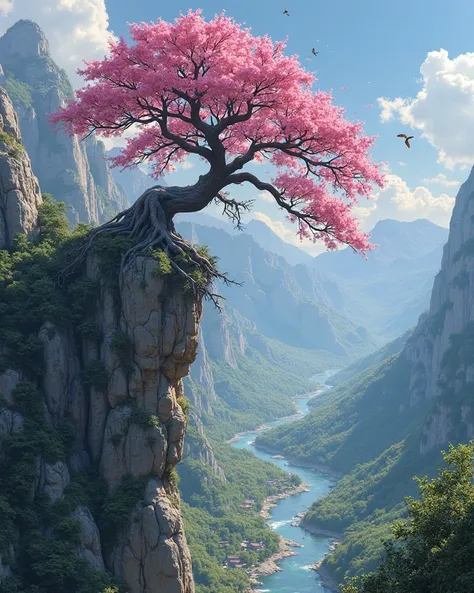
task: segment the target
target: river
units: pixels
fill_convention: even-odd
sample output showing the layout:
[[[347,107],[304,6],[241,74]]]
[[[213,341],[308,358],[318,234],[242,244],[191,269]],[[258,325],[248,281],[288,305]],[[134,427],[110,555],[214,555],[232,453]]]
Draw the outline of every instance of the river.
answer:
[[[261,459],[270,461],[285,471],[297,474],[309,485],[309,491],[280,500],[277,506],[271,510],[271,517],[268,523],[279,534],[302,545],[302,548],[294,548],[297,555],[283,559],[278,565],[284,570],[267,577],[258,577],[263,584],[257,591],[271,593],[327,593],[328,589],[322,585],[318,574],[311,570],[311,566],[323,557],[328,550],[331,542],[330,538],[312,535],[298,527],[290,526],[297,514],[307,509],[313,502],[327,493],[334,483],[334,479],[327,475],[315,470],[296,466],[286,460],[273,459],[270,454],[255,448],[251,443],[257,433],[253,432],[244,434],[232,443],[234,447],[250,450]],[[325,383],[337,371],[328,371],[312,378],[322,386],[321,392],[331,387]],[[308,413],[308,399],[298,398],[295,402],[302,416]],[[295,420],[295,418],[284,418],[265,424],[269,429]]]

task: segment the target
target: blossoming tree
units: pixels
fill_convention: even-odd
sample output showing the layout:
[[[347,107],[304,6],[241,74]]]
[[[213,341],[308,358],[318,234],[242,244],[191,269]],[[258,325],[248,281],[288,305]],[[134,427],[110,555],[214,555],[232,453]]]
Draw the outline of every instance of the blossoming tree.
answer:
[[[189,187],[151,187],[130,207],[105,224],[92,230],[75,263],[79,262],[98,235],[105,233],[130,237],[134,244],[124,256],[123,262],[148,248],[161,249],[168,254],[175,272],[188,275],[174,255],[184,255],[202,269],[209,278],[221,277],[211,261],[181,238],[174,229],[173,218],[178,213],[201,211],[214,200],[222,204],[224,212],[239,226],[242,212],[250,207],[251,201],[236,201],[224,189],[246,183],[261,191],[267,191],[296,226],[300,237],[322,240],[330,250],[343,243],[364,254],[370,247],[368,235],[361,232],[351,211],[360,196],[369,197],[373,182],[381,187],[383,180],[379,168],[371,162],[368,151],[375,140],[364,135],[360,124],[347,121],[328,93],[311,91],[316,79],[302,68],[296,58],[284,55],[284,43],[274,43],[269,37],[256,37],[223,14],[206,23],[199,11],[191,11],[171,24],[161,20],[152,24],[131,25],[132,44],[122,40],[110,43],[110,54],[101,61],[88,62],[80,73],[88,83],[70,102],[50,117],[53,123],[62,125],[70,134],[116,137],[132,127],[137,130],[112,165],[125,168],[149,161],[157,179],[189,155],[197,155],[207,164],[207,172]],[[266,180],[245,169],[251,161],[272,163],[276,172],[273,179]]]

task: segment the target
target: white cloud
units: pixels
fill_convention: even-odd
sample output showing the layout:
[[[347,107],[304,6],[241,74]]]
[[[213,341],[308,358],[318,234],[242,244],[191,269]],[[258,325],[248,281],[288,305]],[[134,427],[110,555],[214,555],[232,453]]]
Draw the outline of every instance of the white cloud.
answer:
[[[406,166],[406,163],[401,161],[398,161],[398,165],[402,166]]]
[[[271,203],[276,203],[274,198],[269,192],[265,191],[258,193],[257,196],[259,198],[266,202]]]
[[[52,57],[59,65],[65,69],[70,77],[73,87],[82,85],[82,79],[75,74],[76,69],[82,65],[82,60],[101,59],[108,51],[108,39],[113,35],[109,28],[108,16],[104,0],[0,0],[0,34],[20,19],[29,19],[35,21],[44,31],[50,43]]]
[[[447,51],[443,49],[437,51],[429,52],[420,69],[422,77],[422,88],[414,98],[407,98],[398,97],[392,100],[384,97],[378,99],[381,110],[380,118],[383,123],[396,118],[403,124],[421,132],[422,137],[438,150],[438,161],[448,168],[453,169],[458,165],[471,166],[474,161],[474,144],[472,140],[474,136],[474,53],[466,53],[450,59]]]
[[[368,231],[379,220],[390,218],[402,221],[411,221],[421,218],[426,218],[441,226],[448,227],[454,203],[455,198],[444,193],[436,196],[427,188],[423,186],[418,186],[413,189],[400,177],[387,170],[385,174],[386,178],[386,187],[374,195],[374,201],[371,201],[367,207],[360,206],[354,209],[354,214],[361,219],[361,227]]]
[[[0,15],[4,15],[9,13],[12,9],[12,3],[8,0],[0,0]]]
[[[441,185],[445,187],[456,187],[461,185],[461,182],[454,180],[450,180],[442,173],[438,173],[435,177],[431,178],[426,178],[422,181],[427,184],[437,184]]]

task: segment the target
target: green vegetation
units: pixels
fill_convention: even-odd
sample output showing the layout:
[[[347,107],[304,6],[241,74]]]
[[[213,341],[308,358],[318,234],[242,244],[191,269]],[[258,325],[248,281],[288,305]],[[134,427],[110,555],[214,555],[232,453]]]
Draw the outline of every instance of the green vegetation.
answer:
[[[172,274],[173,270],[170,259],[166,253],[162,249],[150,251],[150,254],[157,262],[156,266],[153,271],[153,274],[159,276],[164,276]]]
[[[245,354],[241,353],[239,345],[233,336],[231,337],[236,363],[231,365],[223,359],[210,361],[214,382],[215,390],[219,397],[212,401],[213,415],[201,418],[207,429],[208,434],[219,441],[231,438],[235,433],[255,428],[264,422],[281,417],[294,414],[296,409],[291,398],[296,394],[308,393],[317,390],[317,384],[309,379],[311,375],[323,370],[326,360],[324,352],[320,358],[318,353],[289,346],[277,341],[264,338],[255,332],[249,331],[245,337],[247,344]],[[201,386],[188,376],[184,381],[187,388],[206,400],[209,396]]]
[[[28,108],[32,107],[33,103],[31,87],[27,84],[15,78],[13,74],[7,70],[5,73],[5,88],[14,105],[23,107],[24,108]]]
[[[419,499],[408,497],[406,501],[407,520],[395,522],[392,527],[393,539],[386,543],[384,557],[380,565],[375,571],[352,580],[342,587],[343,593],[435,593],[470,593],[474,588],[474,540],[472,536],[474,525],[474,476],[473,465],[474,451],[472,441],[469,445],[450,446],[448,452],[442,454],[447,467],[440,468],[437,476],[431,480],[426,477],[415,479],[419,487]]]
[[[107,387],[109,378],[107,373],[103,362],[99,360],[90,363],[83,373],[83,383],[89,387],[93,387],[99,390],[104,391]]]
[[[190,548],[198,593],[234,593],[248,591],[250,580],[243,569],[224,570],[223,565],[226,555],[239,553],[242,562],[250,566],[258,563],[275,553],[278,547],[278,537],[257,513],[266,497],[301,482],[297,476],[290,477],[274,465],[260,460],[248,451],[233,449],[229,445],[214,443],[214,450],[217,461],[225,473],[227,481],[223,482],[205,463],[188,457],[179,465],[180,487],[183,502],[181,506],[184,518],[186,535]],[[264,541],[265,550],[254,552],[242,552],[242,540]],[[193,445],[195,439],[199,439],[196,429],[191,427],[186,438]],[[255,501],[255,508],[247,509],[239,507],[246,498]],[[220,546],[219,541],[227,541],[228,545]]]
[[[256,442],[271,449],[310,463],[326,465],[345,474],[330,493],[312,505],[304,521],[312,528],[346,533],[344,541],[324,564],[340,583],[346,574],[355,575],[366,569],[367,565],[374,567],[383,550],[382,539],[388,532],[389,522],[398,517],[401,510],[400,504],[406,494],[413,491],[412,475],[422,468],[435,468],[434,455],[421,458],[418,454],[420,429],[431,403],[423,401],[411,406],[409,389],[410,365],[403,354],[394,354],[357,376],[349,375],[349,380],[312,401],[312,411],[302,420],[289,426],[282,426],[258,436]]]
[[[99,521],[103,543],[106,546],[114,542],[118,531],[127,521],[134,506],[143,499],[145,489],[149,476],[137,478],[129,476],[125,478],[115,492],[106,499],[101,509]]]
[[[192,406],[190,402],[185,396],[182,396],[177,398],[177,402],[181,408],[182,411],[186,418],[187,419],[189,419],[189,415],[190,411],[192,408]]]
[[[173,279],[174,283],[182,286],[185,292],[191,292],[193,288],[189,280],[173,268],[173,264],[168,254],[159,248],[155,250],[150,250],[149,254],[157,261],[153,274],[157,276],[168,276]],[[198,288],[206,288],[209,282],[207,276],[200,267],[196,265],[188,254],[184,253],[173,257],[174,262],[195,282]],[[206,245],[194,245],[194,247],[199,254],[208,259],[213,266],[217,264],[218,258],[211,255]]]
[[[23,152],[24,152],[24,148],[22,144],[16,140],[16,139],[13,135],[3,131],[0,131],[0,142],[5,143],[8,147],[8,155],[18,160]]]
[[[96,285],[84,279],[74,278],[61,289],[54,280],[71,250],[84,238],[88,228],[82,224],[71,234],[63,203],[56,203],[49,195],[44,195],[44,203],[39,207],[38,236],[30,240],[22,235],[16,236],[12,249],[0,251],[0,340],[4,348],[0,367],[19,370],[25,378],[13,391],[13,406],[2,400],[3,413],[13,415],[18,412],[23,418],[23,430],[13,432],[2,440],[2,455],[0,459],[0,553],[4,562],[8,560],[6,544],[18,537],[20,553],[14,566],[12,578],[5,580],[0,587],[1,593],[101,593],[119,592],[109,575],[95,572],[86,561],[76,554],[81,525],[70,515],[78,504],[87,504],[96,517],[105,541],[114,524],[123,519],[126,505],[130,508],[131,490],[136,501],[136,492],[126,483],[110,499],[95,467],[87,474],[73,475],[65,497],[53,504],[49,497],[32,493],[32,479],[36,475],[38,455],[51,464],[64,460],[74,439],[75,427],[69,424],[51,425],[44,418],[44,398],[40,387],[43,370],[42,342],[38,340],[38,331],[47,321],[52,324],[42,339],[51,339],[56,331],[73,328],[77,321],[91,319]],[[98,363],[87,368],[84,379],[90,384],[103,385],[103,369]],[[123,490],[126,502],[117,502]]]
[[[311,414],[290,426],[281,426],[257,437],[257,443],[277,452],[313,463],[326,465],[344,474],[330,493],[312,505],[304,521],[313,529],[344,533],[344,540],[324,562],[324,566],[339,583],[347,576],[362,575],[368,570],[374,570],[384,551],[384,542],[390,534],[390,525],[407,514],[403,502],[405,495],[416,495],[416,485],[410,477],[419,474],[435,475],[439,454],[432,448],[426,451],[427,438],[423,430],[430,415],[439,413],[439,406],[447,406],[450,426],[449,437],[455,444],[469,439],[469,427],[474,420],[470,407],[474,385],[464,371],[474,363],[474,323],[469,323],[460,334],[451,335],[450,345],[443,356],[439,384],[442,393],[437,401],[414,397],[408,383],[415,372],[422,376],[425,368],[420,361],[413,369],[404,351],[396,355],[392,344],[379,353],[342,372],[335,380],[337,387],[311,401]],[[426,316],[416,333],[427,336],[436,334],[450,306],[447,302],[436,316]],[[392,591],[390,585],[378,589],[360,588],[365,593]],[[391,354],[380,363],[367,368],[371,360],[377,361],[382,353]],[[465,590],[444,588],[439,590],[460,592]],[[405,584],[405,591],[416,591]],[[347,589],[346,593],[353,593],[354,589]],[[365,372],[356,374],[366,366]],[[436,591],[427,587],[425,591]]]
[[[120,365],[126,376],[130,376],[133,372],[133,346],[129,336],[125,332],[118,331],[112,336],[111,348],[118,358]]]

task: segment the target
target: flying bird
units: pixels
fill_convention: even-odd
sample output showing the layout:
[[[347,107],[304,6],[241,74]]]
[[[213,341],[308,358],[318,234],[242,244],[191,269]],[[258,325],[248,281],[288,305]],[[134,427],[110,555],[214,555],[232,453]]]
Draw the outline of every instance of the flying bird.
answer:
[[[289,16],[289,13],[287,9],[284,9],[283,14],[287,16]]]
[[[403,134],[398,134],[397,137],[405,138],[405,143],[408,148],[410,148],[410,145],[409,140],[414,138],[414,136],[406,136],[408,135],[401,133]]]
[[[316,51],[315,48],[312,48],[312,52],[314,56],[317,56],[319,52]]]

